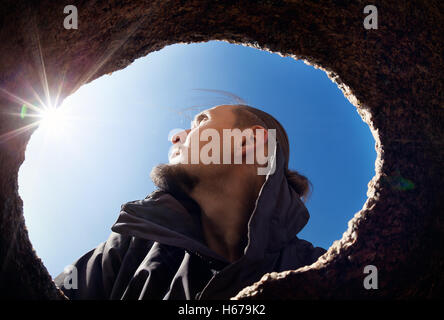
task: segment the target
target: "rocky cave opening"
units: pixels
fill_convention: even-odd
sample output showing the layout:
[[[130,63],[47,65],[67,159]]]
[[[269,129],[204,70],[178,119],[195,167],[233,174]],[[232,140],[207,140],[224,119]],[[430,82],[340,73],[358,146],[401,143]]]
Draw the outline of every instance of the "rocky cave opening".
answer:
[[[185,1],[178,4],[161,1],[119,1],[97,2],[82,9],[78,29],[68,30],[63,27],[63,3],[43,1],[31,5],[26,1],[9,1],[2,2],[0,13],[2,45],[0,49],[0,103],[3,111],[0,117],[1,138],[0,179],[1,184],[0,249],[2,298],[59,299],[63,297],[32,248],[23,219],[23,203],[18,194],[17,176],[32,129],[23,133],[23,122],[10,116],[23,102],[33,100],[34,91],[44,96],[45,88],[41,76],[41,53],[45,56],[45,79],[51,89],[56,90],[59,83],[61,100],[84,84],[105,74],[121,69],[140,57],[172,43],[223,40],[293,56],[323,68],[357,109],[374,133],[378,155],[375,176],[369,184],[368,199],[363,209],[349,221],[347,232],[315,264],[293,271],[263,276],[263,280],[237,294],[237,299],[274,299],[409,298],[442,297],[444,292],[443,269],[444,224],[442,199],[443,123],[441,67],[443,63],[441,34],[444,10],[440,1],[391,2],[378,4],[378,12],[384,13],[377,30],[368,30],[363,27],[363,6],[359,1],[346,5],[342,2],[330,1],[324,3],[296,1],[228,2]],[[362,286],[363,270],[366,265],[377,265],[380,276],[378,290],[367,290]],[[404,188],[406,180],[414,184],[414,188]],[[73,1],[73,5],[83,6],[83,1]]]

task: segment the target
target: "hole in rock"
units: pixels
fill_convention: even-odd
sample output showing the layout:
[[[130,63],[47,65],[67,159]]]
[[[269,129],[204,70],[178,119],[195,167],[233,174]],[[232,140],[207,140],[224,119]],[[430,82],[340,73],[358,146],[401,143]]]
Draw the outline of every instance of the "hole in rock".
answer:
[[[367,124],[362,121],[355,108],[323,71],[290,58],[247,47],[215,41],[205,43],[172,45],[139,59],[124,69],[84,85],[72,95],[66,98],[59,110],[61,114],[34,131],[26,150],[26,157],[19,173],[19,193],[24,202],[24,214],[31,242],[53,277],[88,251],[107,239],[123,203],[143,198],[155,189],[148,175],[154,165],[168,162],[168,134],[172,128],[188,128],[191,116],[206,108],[216,105],[234,103],[228,96],[212,92],[193,90],[199,88],[222,90],[234,93],[244,99],[248,104],[266,111],[278,119],[286,129],[290,140],[290,169],[295,169],[309,178],[313,185],[313,192],[306,204],[311,216],[308,223],[298,236],[326,249],[347,230],[347,223],[366,201],[367,184],[373,176],[376,155],[373,137]]]

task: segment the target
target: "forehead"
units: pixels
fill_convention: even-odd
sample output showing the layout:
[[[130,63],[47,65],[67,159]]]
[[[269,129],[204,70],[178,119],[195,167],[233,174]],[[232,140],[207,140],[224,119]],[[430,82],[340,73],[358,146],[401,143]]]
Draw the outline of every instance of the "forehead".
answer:
[[[212,117],[217,118],[221,117],[222,118],[228,118],[232,119],[236,116],[235,115],[233,111],[237,108],[239,108],[238,106],[230,105],[219,105],[205,110],[196,115],[196,118],[204,114],[208,114]]]

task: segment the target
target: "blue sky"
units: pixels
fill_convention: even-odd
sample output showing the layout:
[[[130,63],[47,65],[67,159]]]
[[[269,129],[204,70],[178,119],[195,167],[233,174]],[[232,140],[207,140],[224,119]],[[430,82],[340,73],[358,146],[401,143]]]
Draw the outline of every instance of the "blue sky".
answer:
[[[272,114],[284,125],[290,138],[290,168],[298,170],[310,179],[314,187],[313,195],[306,204],[311,216],[310,221],[298,236],[326,249],[336,240],[340,239],[347,228],[347,223],[362,207],[366,199],[367,184],[374,175],[375,143],[368,126],[338,88],[323,72],[294,59],[242,46],[214,41],[205,43],[172,45],[139,59],[123,70],[104,76],[84,86],[66,99],[61,107],[66,118],[57,130],[43,125],[34,132],[26,149],[25,160],[19,171],[19,193],[24,202],[24,214],[31,241],[52,276],[58,275],[65,267],[107,239],[118,216],[121,204],[144,197],[155,189],[148,175],[155,164],[168,162],[169,132],[175,128],[188,128],[190,119],[199,110],[182,112],[187,108],[198,106],[201,110],[211,106],[234,102],[221,94],[195,90],[199,88],[229,91],[241,97],[249,104]]]

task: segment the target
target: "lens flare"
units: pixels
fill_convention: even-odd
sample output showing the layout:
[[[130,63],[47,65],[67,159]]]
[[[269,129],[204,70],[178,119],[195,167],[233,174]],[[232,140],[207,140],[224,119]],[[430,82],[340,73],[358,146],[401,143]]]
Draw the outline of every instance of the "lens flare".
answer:
[[[64,113],[62,108],[48,107],[43,109],[40,115],[41,118],[40,122],[40,126],[44,129],[48,131],[52,134],[61,135],[66,126],[66,117]]]

